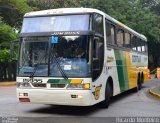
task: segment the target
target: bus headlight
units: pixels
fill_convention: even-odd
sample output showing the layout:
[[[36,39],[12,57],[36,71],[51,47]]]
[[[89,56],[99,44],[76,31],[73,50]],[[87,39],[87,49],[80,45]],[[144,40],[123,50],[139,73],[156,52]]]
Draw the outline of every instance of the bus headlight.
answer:
[[[84,84],[68,84],[67,89],[90,89],[90,84],[88,83]]]
[[[20,88],[31,88],[31,87],[30,83],[17,83],[17,87]]]

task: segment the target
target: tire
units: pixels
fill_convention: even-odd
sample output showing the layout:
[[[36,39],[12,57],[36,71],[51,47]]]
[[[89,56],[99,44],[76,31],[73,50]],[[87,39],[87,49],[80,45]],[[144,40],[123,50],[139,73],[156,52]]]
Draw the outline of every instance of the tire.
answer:
[[[137,81],[137,92],[142,89],[142,75],[141,77],[139,73]]]
[[[99,106],[99,107],[104,108],[108,108],[109,106],[112,94],[112,90],[110,85],[108,81],[106,86],[105,93],[105,100],[100,103]]]
[[[144,82],[144,76],[142,72],[141,77],[141,88],[142,90],[142,85]]]

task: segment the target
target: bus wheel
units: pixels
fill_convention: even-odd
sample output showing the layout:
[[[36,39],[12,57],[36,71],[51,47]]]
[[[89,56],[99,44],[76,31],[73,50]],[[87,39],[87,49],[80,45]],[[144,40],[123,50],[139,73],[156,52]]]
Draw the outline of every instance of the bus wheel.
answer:
[[[137,91],[141,90],[142,86],[142,78],[139,73],[137,81]]]
[[[111,96],[112,90],[110,85],[108,81],[106,86],[105,93],[105,100],[101,102],[99,106],[102,108],[108,108],[108,107],[110,103]]]
[[[144,82],[144,76],[142,72],[141,77],[141,88],[142,90],[142,85]]]

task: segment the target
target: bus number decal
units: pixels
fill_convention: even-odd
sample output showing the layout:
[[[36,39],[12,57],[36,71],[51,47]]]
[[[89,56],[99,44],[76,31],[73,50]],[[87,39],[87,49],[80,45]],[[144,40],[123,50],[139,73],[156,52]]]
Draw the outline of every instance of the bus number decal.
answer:
[[[23,82],[28,83],[42,83],[43,82],[42,79],[23,79]]]

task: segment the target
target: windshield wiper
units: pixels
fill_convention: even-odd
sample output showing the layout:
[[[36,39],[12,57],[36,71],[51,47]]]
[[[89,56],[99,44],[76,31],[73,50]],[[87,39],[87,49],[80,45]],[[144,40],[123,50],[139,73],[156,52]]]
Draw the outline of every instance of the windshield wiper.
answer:
[[[53,53],[50,55],[52,55],[50,59],[51,60],[49,61],[54,60],[61,74],[64,79],[68,79],[68,78],[65,72],[61,67],[59,62],[55,55],[55,52],[53,47]],[[52,48],[51,47],[51,49],[52,49]]]
[[[35,66],[34,70],[30,76],[30,78],[34,78],[33,77],[36,72],[38,68],[37,65],[42,63],[43,59],[47,57],[48,55],[46,54],[48,53],[44,54],[45,55],[41,57],[40,62],[35,65],[34,68]]]

